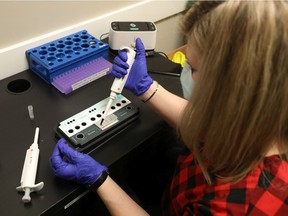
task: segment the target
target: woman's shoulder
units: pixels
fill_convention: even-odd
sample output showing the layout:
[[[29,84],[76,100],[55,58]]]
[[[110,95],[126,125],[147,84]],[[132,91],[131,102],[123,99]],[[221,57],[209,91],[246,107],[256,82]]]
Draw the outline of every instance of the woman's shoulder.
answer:
[[[251,211],[272,212],[276,213],[272,215],[281,215],[288,211],[287,198],[288,200],[288,165],[287,161],[282,159],[280,155],[273,155],[264,158],[262,162],[257,166],[257,168],[250,173],[245,180],[247,189],[246,198],[248,199],[251,206]],[[270,204],[273,203],[273,205]]]
[[[283,159],[280,155],[270,155],[272,156],[265,157],[262,162],[258,165],[256,169],[251,172],[251,178],[256,174],[258,179],[257,182],[257,186],[262,187],[266,189],[269,187],[274,187],[272,188],[277,189],[279,187],[284,188],[285,186],[287,193],[287,197],[288,195],[288,161]]]
[[[281,155],[272,155],[264,158],[262,162],[258,165],[257,169],[263,173],[265,173],[270,175],[281,179],[288,184],[288,161],[284,159],[285,157]]]

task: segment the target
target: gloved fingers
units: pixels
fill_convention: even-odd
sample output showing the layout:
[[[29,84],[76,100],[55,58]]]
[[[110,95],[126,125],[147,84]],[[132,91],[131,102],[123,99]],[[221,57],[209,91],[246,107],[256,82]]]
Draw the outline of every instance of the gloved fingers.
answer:
[[[116,56],[114,59],[114,64],[119,66],[120,67],[121,67],[127,70],[129,67],[128,63],[127,62],[127,57],[126,60],[121,59],[120,56]],[[126,55],[127,55],[125,51],[124,51]]]
[[[146,59],[145,48],[143,43],[141,39],[139,38],[137,38],[136,41],[136,59],[141,58],[139,59],[144,58]]]
[[[63,159],[63,156],[59,149],[59,143],[63,141],[61,140],[59,140],[56,145],[50,158],[50,162],[53,169],[56,166],[58,166],[58,164],[62,163]]]
[[[118,53],[124,53],[125,56],[122,58],[120,56],[116,56],[114,59],[114,65],[113,63],[111,74],[115,77],[120,78],[127,74],[127,70],[129,67],[129,66],[126,61],[127,61],[127,55],[126,51],[121,51],[123,52],[118,51],[120,52]],[[124,58],[124,61],[123,59]]]
[[[55,160],[51,159],[50,162],[51,160],[51,167],[55,176],[59,177],[63,177],[67,176],[67,168],[68,168],[72,165],[64,160],[60,161],[59,160],[56,164]]]
[[[62,167],[62,157],[60,161],[58,158],[54,157],[50,157],[50,165],[55,175],[57,175],[55,174],[59,172],[57,170],[60,168],[58,167]]]
[[[58,155],[54,154],[54,155],[50,157],[50,164],[53,171],[54,175],[58,177],[61,177],[66,174],[65,173],[66,167],[68,167],[70,164],[64,160],[63,159],[60,155]]]
[[[76,163],[83,158],[83,154],[71,148],[64,139],[62,140],[63,139],[59,140],[57,144],[59,148],[59,150],[62,155],[62,156],[66,156],[69,160],[72,163]]]
[[[118,66],[119,65],[114,64],[112,67],[112,69],[111,74],[115,77],[120,78],[126,75],[127,74],[127,70],[123,68]]]
[[[118,56],[123,62],[127,62],[128,58],[127,51],[124,49],[118,51]]]

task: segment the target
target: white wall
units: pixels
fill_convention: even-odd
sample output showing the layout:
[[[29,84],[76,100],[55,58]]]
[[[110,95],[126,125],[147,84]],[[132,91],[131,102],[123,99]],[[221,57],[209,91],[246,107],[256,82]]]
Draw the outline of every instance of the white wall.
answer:
[[[174,1],[155,0],[129,1],[97,1],[30,1],[29,2],[23,1],[8,1],[0,2],[0,25],[1,29],[0,40],[0,64],[1,68],[0,75],[0,80],[7,77],[27,69],[28,65],[25,56],[26,50],[42,44],[76,32],[85,29],[91,34],[98,38],[104,33],[109,32],[109,26],[112,21],[121,20],[143,20],[152,21],[156,23],[158,29],[156,50],[167,52],[182,44],[182,38],[177,29],[180,13],[186,8],[186,1],[182,0]]]
[[[179,13],[177,14],[169,17],[163,20],[162,20],[155,22],[155,23],[157,27],[157,42],[155,50],[160,51],[167,53],[179,47],[184,45],[185,41],[184,36],[180,33],[179,26],[180,21],[181,23],[182,14],[184,13]]]

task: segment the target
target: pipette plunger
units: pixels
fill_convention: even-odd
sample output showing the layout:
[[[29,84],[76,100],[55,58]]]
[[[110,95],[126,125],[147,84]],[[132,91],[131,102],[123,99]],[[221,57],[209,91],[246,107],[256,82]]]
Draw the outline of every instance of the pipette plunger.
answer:
[[[35,131],[34,141],[30,147],[26,152],[26,155],[23,168],[22,173],[20,184],[21,185],[16,188],[17,191],[24,191],[25,193],[22,199],[23,203],[27,203],[31,201],[30,193],[34,191],[38,191],[42,189],[44,185],[44,183],[42,182],[35,184],[39,154],[38,142],[39,132],[39,128],[37,127]]]

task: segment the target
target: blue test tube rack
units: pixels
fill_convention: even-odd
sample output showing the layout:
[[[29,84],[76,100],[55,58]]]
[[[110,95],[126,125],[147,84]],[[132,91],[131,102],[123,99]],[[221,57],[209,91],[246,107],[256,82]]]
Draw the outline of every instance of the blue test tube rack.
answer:
[[[86,79],[85,84],[86,84],[107,74],[111,71],[112,64],[107,61],[109,45],[101,41],[89,34],[85,29],[81,31],[64,37],[28,50],[26,51],[26,55],[30,70],[37,74],[40,77],[47,83],[53,85],[53,81],[57,79],[59,80],[59,76],[69,75],[74,82],[74,77],[84,76],[81,79]],[[93,62],[94,73],[101,72],[101,75],[96,76],[94,75],[92,79],[87,78],[88,74],[85,74],[85,67],[91,66],[89,62]],[[95,59],[102,59],[96,62],[101,63],[101,70],[97,72],[97,66],[95,63]],[[75,89],[65,89],[60,92],[67,94]],[[104,71],[103,67],[107,67]]]

